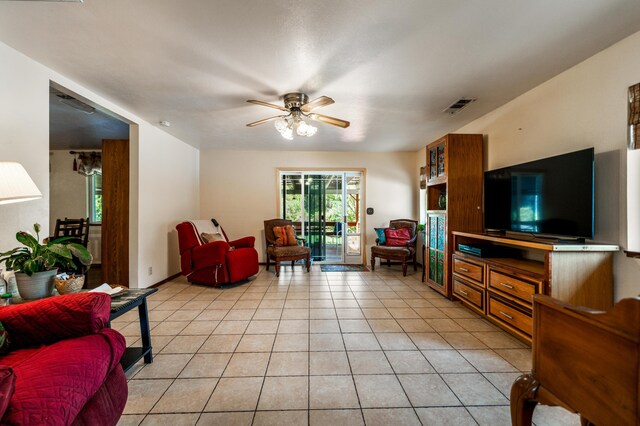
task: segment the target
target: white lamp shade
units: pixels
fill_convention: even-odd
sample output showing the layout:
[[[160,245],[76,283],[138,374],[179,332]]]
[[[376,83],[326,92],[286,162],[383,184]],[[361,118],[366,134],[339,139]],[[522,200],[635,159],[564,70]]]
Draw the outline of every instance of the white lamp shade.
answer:
[[[22,165],[15,162],[0,162],[0,204],[6,204],[32,200],[43,197],[41,193]]]

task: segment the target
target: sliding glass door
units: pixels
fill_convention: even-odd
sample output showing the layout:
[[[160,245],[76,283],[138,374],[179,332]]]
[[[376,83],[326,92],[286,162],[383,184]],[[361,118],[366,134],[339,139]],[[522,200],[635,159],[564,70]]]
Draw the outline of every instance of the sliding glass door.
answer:
[[[292,221],[298,234],[306,238],[307,244],[311,249],[312,259],[317,262],[336,263],[362,263],[362,252],[360,194],[361,172],[309,171],[289,171],[280,173],[280,207],[281,217]]]

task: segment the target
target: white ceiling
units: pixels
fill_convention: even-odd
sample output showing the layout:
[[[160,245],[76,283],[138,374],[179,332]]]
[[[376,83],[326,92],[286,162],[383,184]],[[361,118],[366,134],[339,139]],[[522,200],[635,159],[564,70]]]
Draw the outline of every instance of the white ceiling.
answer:
[[[0,2],[0,40],[153,123],[168,119],[172,124],[167,131],[197,147],[221,149],[270,149],[368,151],[414,150],[488,112],[640,29],[640,0],[396,0],[87,0],[83,3]],[[244,124],[279,113],[275,110],[245,103],[246,98],[277,102],[279,95],[300,89],[313,98],[322,94],[334,98],[337,103],[317,111],[348,120],[353,124],[346,130],[321,124],[314,138],[297,138],[292,142],[284,141],[271,124],[248,129]],[[478,101],[455,117],[440,112],[459,97],[478,97]]]

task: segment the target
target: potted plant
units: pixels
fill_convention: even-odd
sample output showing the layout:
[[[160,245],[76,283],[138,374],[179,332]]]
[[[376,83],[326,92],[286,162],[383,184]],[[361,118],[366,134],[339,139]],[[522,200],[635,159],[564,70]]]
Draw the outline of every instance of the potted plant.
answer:
[[[80,244],[73,242],[74,237],[63,237],[54,239],[40,244],[39,233],[42,227],[36,223],[33,228],[35,232],[35,237],[29,233],[21,231],[16,234],[16,238],[23,246],[0,254],[0,263],[5,262],[6,267],[14,270],[18,291],[23,299],[38,299],[50,296],[53,289],[55,275],[58,267],[70,270],[78,269],[74,262],[74,256],[84,266],[90,265],[92,257],[86,248]]]

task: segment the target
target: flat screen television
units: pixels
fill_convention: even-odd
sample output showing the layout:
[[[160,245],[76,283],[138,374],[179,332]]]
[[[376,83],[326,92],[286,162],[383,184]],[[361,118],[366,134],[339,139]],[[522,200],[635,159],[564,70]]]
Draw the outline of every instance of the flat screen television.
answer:
[[[485,229],[489,230],[512,231],[550,236],[561,236],[592,239],[594,234],[594,148],[583,150],[485,172],[484,177],[484,189]]]

